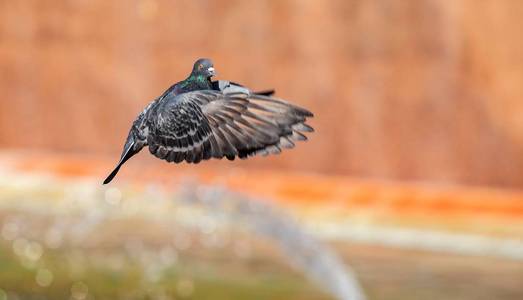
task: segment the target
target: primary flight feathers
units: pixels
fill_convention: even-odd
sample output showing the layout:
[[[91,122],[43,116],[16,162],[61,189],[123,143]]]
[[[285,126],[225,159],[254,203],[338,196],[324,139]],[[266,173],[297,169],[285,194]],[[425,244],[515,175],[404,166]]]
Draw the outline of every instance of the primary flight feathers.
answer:
[[[305,123],[307,118],[314,116],[311,112],[281,99],[270,97],[274,94],[273,90],[254,92],[238,84],[226,81],[210,81],[215,72],[212,63],[209,59],[199,59],[194,65],[193,70],[187,79],[172,86],[161,96],[146,107],[132,125],[119,162],[111,174],[105,179],[104,184],[109,183],[128,159],[140,151],[143,147],[148,146],[150,153],[169,162],[179,163],[183,161],[194,163],[213,158],[234,160],[236,156],[242,159],[259,154],[264,155],[281,153],[282,148],[294,148],[294,142],[307,139],[304,133],[314,129]]]

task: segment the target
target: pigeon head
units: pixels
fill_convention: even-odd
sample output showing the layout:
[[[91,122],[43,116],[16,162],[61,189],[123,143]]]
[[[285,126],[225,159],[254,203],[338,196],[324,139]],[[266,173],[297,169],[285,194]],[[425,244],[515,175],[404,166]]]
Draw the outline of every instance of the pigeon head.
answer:
[[[210,59],[202,58],[197,60],[194,64],[192,72],[192,75],[199,77],[201,76],[206,78],[210,78],[216,74],[213,65],[212,61]]]

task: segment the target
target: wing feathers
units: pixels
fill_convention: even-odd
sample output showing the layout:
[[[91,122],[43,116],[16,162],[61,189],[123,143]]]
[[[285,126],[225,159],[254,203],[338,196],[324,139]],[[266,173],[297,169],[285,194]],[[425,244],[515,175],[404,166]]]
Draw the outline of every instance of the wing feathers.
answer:
[[[313,128],[305,123],[307,117],[311,117],[312,113],[307,110],[288,103],[280,99],[272,98],[260,95],[231,94],[230,99],[220,100],[216,101],[207,111],[205,107],[202,109],[209,115],[218,117],[220,121],[217,127],[224,132],[230,142],[238,151],[238,157],[243,158],[255,155],[261,155],[276,154],[280,153],[282,148],[290,149],[295,146],[294,141],[301,141],[307,139],[303,132],[313,132]],[[238,106],[231,103],[237,103],[242,100],[246,101],[246,106]]]
[[[305,123],[307,118],[314,116],[311,112],[282,100],[263,95],[243,92],[224,93],[208,90],[186,93],[178,96],[168,103],[162,109],[160,121],[154,123],[156,130],[153,130],[148,140],[150,152],[158,157],[168,161],[178,163],[184,160],[190,163],[198,163],[202,160],[225,157],[231,161],[236,157],[244,159],[251,156],[260,155],[278,154],[284,149],[289,149],[295,147],[295,141],[308,140],[304,133],[313,132],[313,128]]]

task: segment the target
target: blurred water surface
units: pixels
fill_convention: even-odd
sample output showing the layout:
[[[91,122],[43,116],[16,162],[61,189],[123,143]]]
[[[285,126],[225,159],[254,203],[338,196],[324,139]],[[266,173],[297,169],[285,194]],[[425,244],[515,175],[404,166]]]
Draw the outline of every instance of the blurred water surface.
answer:
[[[157,185],[108,187],[101,188],[97,180],[57,178],[51,175],[25,175],[2,177],[0,190],[0,289],[10,299],[137,299],[308,299],[362,299],[360,283],[369,299],[441,299],[442,295],[447,299],[519,299],[521,292],[519,279],[523,274],[523,261],[482,255],[463,256],[454,251],[441,253],[436,246],[420,251],[405,245],[393,251],[386,242],[341,238],[320,230],[313,235],[305,230],[304,220],[288,216],[266,200],[249,198],[216,186],[203,186],[188,182],[171,191]],[[407,236],[383,235],[389,242],[406,240]],[[464,240],[455,240],[457,246]],[[372,236],[370,231],[363,236]]]

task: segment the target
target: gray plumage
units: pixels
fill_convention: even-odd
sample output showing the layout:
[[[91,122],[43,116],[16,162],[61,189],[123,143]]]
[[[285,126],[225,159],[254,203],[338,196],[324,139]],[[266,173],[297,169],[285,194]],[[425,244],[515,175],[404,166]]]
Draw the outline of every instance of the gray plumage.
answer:
[[[309,111],[280,99],[268,96],[274,91],[255,93],[240,85],[225,81],[214,81],[214,89],[197,90],[179,94],[166,93],[148,105],[133,123],[123,150],[120,161],[115,169],[104,182],[105,184],[111,181],[123,163],[147,145],[152,155],[169,162],[179,163],[183,161],[194,163],[213,158],[233,160],[237,157],[243,159],[257,155],[278,154],[285,148],[293,148],[296,141],[307,140],[304,133],[313,131],[312,127],[305,123],[307,118],[314,115]]]

